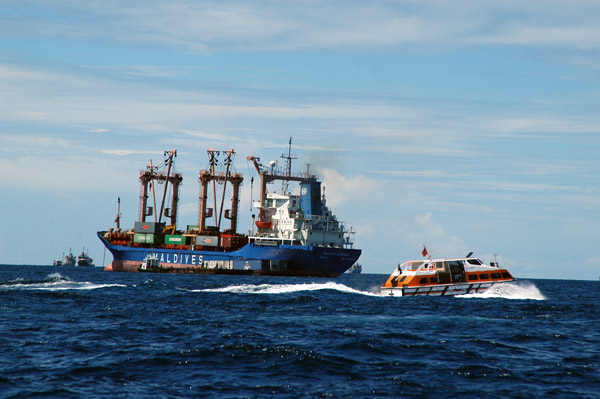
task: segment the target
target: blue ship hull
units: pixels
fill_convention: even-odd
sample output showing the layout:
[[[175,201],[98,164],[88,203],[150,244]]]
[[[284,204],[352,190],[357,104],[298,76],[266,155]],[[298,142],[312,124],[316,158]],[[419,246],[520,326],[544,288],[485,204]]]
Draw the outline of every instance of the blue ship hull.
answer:
[[[295,276],[337,277],[350,268],[360,256],[362,250],[311,246],[289,245],[265,246],[249,243],[237,250],[229,252],[168,249],[159,247],[136,247],[110,244],[99,231],[98,236],[108,250],[112,253],[114,260],[106,269],[112,271],[122,271],[137,272],[146,256],[153,255],[159,259],[162,271],[178,273],[246,274]]]

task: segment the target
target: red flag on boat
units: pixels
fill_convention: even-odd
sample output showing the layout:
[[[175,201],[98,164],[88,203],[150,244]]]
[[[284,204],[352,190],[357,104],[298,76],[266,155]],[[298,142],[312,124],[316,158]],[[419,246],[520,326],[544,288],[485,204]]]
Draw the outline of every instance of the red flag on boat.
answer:
[[[425,245],[423,245],[422,256],[424,257],[428,255],[428,252]]]

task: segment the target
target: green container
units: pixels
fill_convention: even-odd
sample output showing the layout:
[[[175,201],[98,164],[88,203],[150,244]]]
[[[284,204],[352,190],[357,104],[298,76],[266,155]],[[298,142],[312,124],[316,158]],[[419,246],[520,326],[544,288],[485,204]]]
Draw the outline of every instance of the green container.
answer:
[[[134,236],[134,242],[136,243],[149,244],[154,244],[159,241],[158,240],[160,236],[158,235],[146,233],[147,234],[141,233],[135,233]]]
[[[135,233],[134,236],[134,243],[146,243],[146,234],[144,233]]]
[[[178,245],[187,245],[187,241],[188,237],[185,237],[181,235],[166,235],[165,238],[164,242],[165,244]]]
[[[158,235],[154,234],[148,234],[150,233],[146,234],[146,244],[155,244],[157,241]]]

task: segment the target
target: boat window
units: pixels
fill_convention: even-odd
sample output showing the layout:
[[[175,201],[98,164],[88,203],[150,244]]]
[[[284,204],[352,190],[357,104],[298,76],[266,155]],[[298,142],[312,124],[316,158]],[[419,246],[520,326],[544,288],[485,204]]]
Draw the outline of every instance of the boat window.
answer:
[[[403,264],[398,266],[398,270],[405,270],[409,267],[410,263],[411,262],[405,262],[407,263],[403,263]]]
[[[478,280],[478,276],[474,274],[470,274],[469,276],[469,280]]]
[[[435,262],[436,269],[442,269],[444,268],[443,263],[444,262]]]
[[[485,273],[481,274],[480,275],[480,279],[489,279],[489,274]]]
[[[438,281],[437,277],[431,277],[429,280],[430,283],[438,283]]]
[[[425,262],[423,261],[416,261],[411,263],[409,269],[411,271],[415,271]]]
[[[467,259],[467,261],[469,264],[476,265],[482,265],[483,263],[478,259]]]
[[[509,274],[511,273],[506,272],[502,272],[502,277],[505,278],[511,278],[513,277]]]
[[[491,273],[491,278],[494,279],[499,279],[501,278],[501,274],[499,273]]]
[[[428,279],[427,277],[423,277],[422,279],[421,277],[420,284],[426,284],[428,283]]]
[[[402,276],[399,280],[398,277],[400,276],[396,276],[390,280],[392,286],[395,287],[397,286],[399,282],[403,282],[406,278],[406,276]]]

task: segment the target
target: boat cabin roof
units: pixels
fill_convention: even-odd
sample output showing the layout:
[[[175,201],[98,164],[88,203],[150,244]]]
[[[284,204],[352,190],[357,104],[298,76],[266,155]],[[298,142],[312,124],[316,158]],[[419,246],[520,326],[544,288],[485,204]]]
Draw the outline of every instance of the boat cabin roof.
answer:
[[[429,264],[439,262],[446,262],[461,261],[465,264],[478,265],[485,265],[480,259],[476,258],[453,258],[451,259],[438,259],[414,260],[403,263],[401,266],[412,264],[410,265],[417,265],[419,266],[427,263]]]
[[[397,275],[402,273],[415,274],[425,274],[430,273],[433,271],[445,270],[457,266],[462,268],[466,271],[482,271],[496,269],[498,268],[497,264],[489,265],[484,264],[480,259],[469,257],[467,258],[437,259],[414,260],[406,262],[398,266],[393,273]]]

